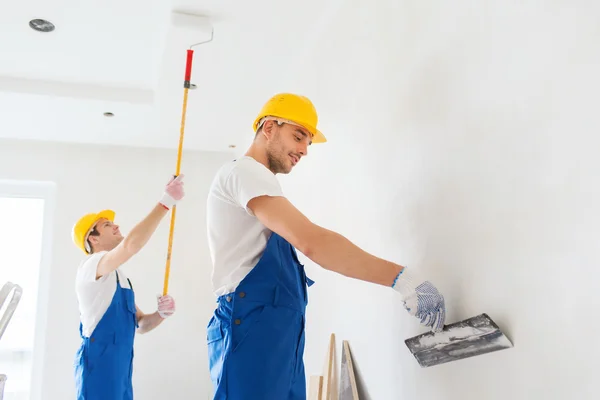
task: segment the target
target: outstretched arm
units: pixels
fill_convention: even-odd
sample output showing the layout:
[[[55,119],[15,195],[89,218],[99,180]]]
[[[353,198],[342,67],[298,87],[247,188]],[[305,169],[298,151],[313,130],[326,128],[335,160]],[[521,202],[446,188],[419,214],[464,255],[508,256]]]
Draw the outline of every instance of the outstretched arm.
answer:
[[[310,259],[322,267],[346,276],[386,286],[391,287],[397,275],[403,270],[403,266],[394,263],[377,257],[363,250],[342,235],[314,224],[284,197],[259,196],[249,201],[248,206],[259,220],[269,229],[279,234]]]
[[[140,251],[144,247],[156,230],[161,221],[167,213],[169,209],[184,197],[182,177],[183,179],[183,173],[176,178],[172,179],[166,186],[163,196],[144,219],[134,226],[130,233],[112,250],[105,254],[100,260],[97,267],[96,275],[96,279],[113,271],[123,264]]]
[[[248,207],[267,228],[277,233],[314,262],[324,268],[346,276],[390,287],[399,293],[405,308],[412,315],[419,319],[421,323],[435,331],[443,329],[445,318],[445,300],[433,284],[403,266],[377,257],[364,251],[340,234],[314,224],[298,210],[284,196],[258,196],[248,202]]]

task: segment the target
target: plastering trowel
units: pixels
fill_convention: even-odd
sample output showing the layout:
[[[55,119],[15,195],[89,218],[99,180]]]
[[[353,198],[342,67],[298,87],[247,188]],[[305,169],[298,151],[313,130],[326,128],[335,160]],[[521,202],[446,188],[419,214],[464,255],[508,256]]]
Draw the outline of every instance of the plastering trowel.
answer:
[[[486,313],[455,323],[447,325],[439,332],[428,332],[405,340],[406,345],[422,367],[428,367],[488,353],[513,347],[512,343],[501,331],[497,325]]]

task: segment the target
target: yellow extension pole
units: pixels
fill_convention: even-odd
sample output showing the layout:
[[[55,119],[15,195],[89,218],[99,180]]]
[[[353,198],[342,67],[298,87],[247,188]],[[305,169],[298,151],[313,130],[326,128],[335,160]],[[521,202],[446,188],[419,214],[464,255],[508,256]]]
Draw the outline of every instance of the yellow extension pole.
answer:
[[[190,88],[191,71],[193,56],[193,50],[189,49],[187,52],[187,58],[184,85],[184,92],[182,112],[180,132],[178,151],[175,176],[176,178],[180,173],[185,125],[187,106],[189,88]],[[164,281],[163,296],[168,293],[168,286],[170,271],[171,260],[173,239],[176,215],[176,208],[175,204],[171,209],[171,216],[169,236]]]

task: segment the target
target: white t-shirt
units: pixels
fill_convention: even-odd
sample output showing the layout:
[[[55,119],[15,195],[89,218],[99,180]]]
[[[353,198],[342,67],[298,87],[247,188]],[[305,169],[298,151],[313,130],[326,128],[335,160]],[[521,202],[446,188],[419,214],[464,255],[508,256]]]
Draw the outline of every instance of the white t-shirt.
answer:
[[[271,233],[253,214],[251,210],[247,208],[247,204],[251,199],[262,195],[277,196],[283,196],[283,191],[275,175],[267,167],[250,157],[244,156],[235,161],[229,162],[219,169],[210,188],[207,201],[207,230],[209,246],[213,263],[212,278],[213,289],[216,296],[233,292],[237,286],[258,262],[264,250]]]
[[[107,251],[102,251],[97,253],[92,254],[82,261],[77,271],[75,289],[79,304],[80,318],[82,325],[82,334],[86,337],[90,337],[97,325],[101,320],[112,301],[116,288],[116,274],[119,273],[119,281],[122,288],[130,288],[127,278],[123,272],[118,268],[114,271],[96,280],[96,274],[98,262]]]

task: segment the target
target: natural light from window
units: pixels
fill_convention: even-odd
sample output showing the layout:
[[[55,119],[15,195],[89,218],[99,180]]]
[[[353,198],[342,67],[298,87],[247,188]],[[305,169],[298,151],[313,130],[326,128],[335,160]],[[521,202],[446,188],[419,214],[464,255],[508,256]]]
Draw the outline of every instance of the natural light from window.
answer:
[[[2,261],[0,265],[0,287],[8,281],[20,285],[23,290],[21,299],[0,341],[0,373],[7,375],[3,400],[30,400],[34,340],[35,336],[36,309],[38,297],[38,285],[42,248],[45,199],[41,198],[7,197],[0,197],[0,242],[2,246]],[[11,292],[0,312],[3,313],[12,296]]]

